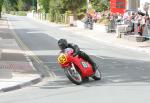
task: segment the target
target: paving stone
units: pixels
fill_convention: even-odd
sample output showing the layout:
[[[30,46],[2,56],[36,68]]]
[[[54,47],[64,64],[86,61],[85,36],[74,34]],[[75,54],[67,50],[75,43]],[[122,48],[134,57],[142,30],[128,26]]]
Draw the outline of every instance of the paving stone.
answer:
[[[20,48],[16,42],[15,39],[1,39],[0,42],[0,48],[3,49],[20,49]]]
[[[19,53],[1,53],[1,61],[26,61],[26,59],[24,55],[25,54]]]
[[[11,32],[7,32],[3,31],[5,32],[0,32],[0,37],[4,39],[13,39],[13,36],[9,33]]]
[[[15,72],[24,73],[36,73],[35,69],[32,67],[32,64],[31,66],[29,62],[25,62],[11,61],[0,61],[0,71],[4,70],[7,71]]]
[[[11,70],[7,69],[1,69],[0,67],[0,79],[11,79],[12,78],[12,74]]]

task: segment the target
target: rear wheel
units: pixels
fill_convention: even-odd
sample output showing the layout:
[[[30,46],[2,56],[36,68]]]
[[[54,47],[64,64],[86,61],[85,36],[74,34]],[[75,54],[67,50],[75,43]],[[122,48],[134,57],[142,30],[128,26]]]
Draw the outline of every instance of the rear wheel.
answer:
[[[95,74],[91,77],[95,80],[101,80],[101,73],[99,69],[98,68],[95,72]]]
[[[71,67],[73,68],[65,69],[64,70],[64,71],[66,75],[71,82],[75,84],[80,85],[83,81],[81,74],[77,71],[75,67]]]

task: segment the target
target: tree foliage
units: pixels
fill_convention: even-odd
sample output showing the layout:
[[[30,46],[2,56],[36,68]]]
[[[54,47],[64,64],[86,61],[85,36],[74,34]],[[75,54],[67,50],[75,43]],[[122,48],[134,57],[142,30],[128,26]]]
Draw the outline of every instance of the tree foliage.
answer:
[[[23,11],[25,7],[25,2],[22,0],[18,0],[17,5],[19,11]]]
[[[12,11],[18,10],[17,5],[17,1],[19,0],[4,0],[5,2],[8,1],[9,2],[11,6],[10,7]],[[8,8],[9,8],[9,7],[8,6]]]
[[[62,0],[62,7],[72,12],[73,16],[74,16],[74,20],[78,19],[77,18],[77,12],[80,8],[81,9],[86,6],[87,2],[87,0]]]
[[[62,5],[63,7],[68,9],[69,10],[73,11],[74,10],[81,9],[85,4],[86,6],[87,0],[62,0]]]
[[[37,0],[16,0],[17,2],[17,6],[18,8],[16,9],[23,11],[27,11],[32,9],[36,9],[36,6]]]
[[[109,4],[110,0],[92,0],[91,2],[92,6],[95,10],[100,12],[103,11],[110,9],[109,8]]]
[[[17,10],[27,11],[31,9],[34,3],[34,7],[36,4],[36,0],[4,0],[4,6],[7,12],[8,11],[19,11]]]
[[[74,13],[74,18],[76,18],[76,14],[79,9],[82,9],[83,6],[86,5],[86,0],[39,0],[39,4],[41,5],[42,9],[45,13],[48,13],[48,11],[51,15],[51,17],[55,16],[55,14],[63,14],[67,11],[71,11],[72,13],[73,15]]]
[[[0,17],[1,19],[1,14],[3,2],[3,0],[0,0]]]
[[[54,0],[39,0],[39,4],[42,6],[42,10],[46,13],[50,12],[49,11],[49,2]]]
[[[5,0],[3,3],[3,4],[5,11],[6,11],[8,12],[12,10],[11,2],[9,0]]]

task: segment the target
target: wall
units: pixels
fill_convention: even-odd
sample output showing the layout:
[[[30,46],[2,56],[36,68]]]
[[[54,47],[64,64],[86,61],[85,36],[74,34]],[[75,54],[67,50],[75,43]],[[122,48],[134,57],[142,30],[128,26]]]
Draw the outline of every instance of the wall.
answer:
[[[138,9],[140,6],[140,0],[127,0],[127,4],[126,9],[129,10],[138,10]]]

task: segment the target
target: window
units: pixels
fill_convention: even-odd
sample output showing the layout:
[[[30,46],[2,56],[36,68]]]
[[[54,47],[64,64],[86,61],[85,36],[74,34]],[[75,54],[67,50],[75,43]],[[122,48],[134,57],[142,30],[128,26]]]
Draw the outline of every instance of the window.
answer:
[[[116,8],[119,8],[124,9],[125,7],[125,0],[116,0]]]

